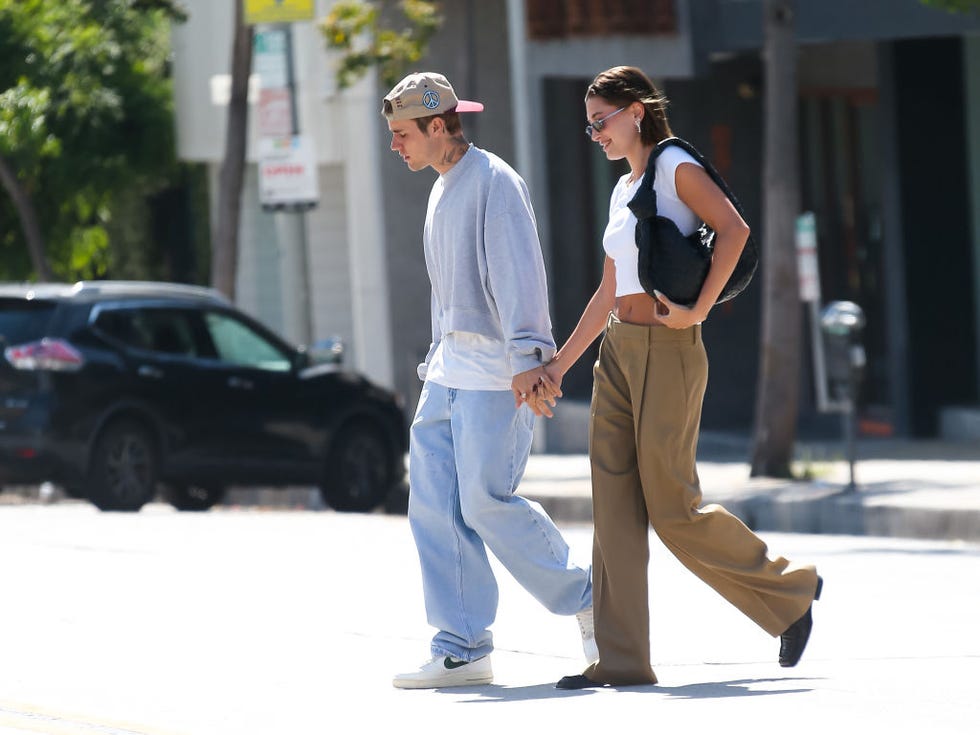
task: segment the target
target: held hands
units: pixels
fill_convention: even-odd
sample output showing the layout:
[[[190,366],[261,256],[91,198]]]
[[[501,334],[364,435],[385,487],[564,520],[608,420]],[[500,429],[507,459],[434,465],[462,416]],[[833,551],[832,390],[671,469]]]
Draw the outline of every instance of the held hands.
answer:
[[[684,329],[703,322],[708,315],[695,311],[695,307],[688,307],[675,303],[659,291],[655,291],[655,305],[657,316],[664,325],[673,329]]]
[[[557,358],[544,366],[543,369],[550,382],[557,390],[557,396],[562,396],[561,388],[564,372],[557,363]]]
[[[515,398],[515,406],[519,408],[522,403],[527,403],[536,416],[553,417],[553,413],[550,409],[556,405],[556,398],[561,397],[560,380],[556,384],[542,366],[513,376],[512,388]]]

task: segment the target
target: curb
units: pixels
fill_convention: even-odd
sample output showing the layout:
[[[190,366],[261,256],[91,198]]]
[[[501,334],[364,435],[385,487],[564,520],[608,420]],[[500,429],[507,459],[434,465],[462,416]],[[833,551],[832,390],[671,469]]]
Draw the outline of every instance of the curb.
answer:
[[[933,483],[929,486],[915,485],[925,498],[905,498],[892,487],[872,486],[848,492],[843,484],[813,481],[795,482],[757,478],[740,484],[726,492],[705,493],[704,504],[719,503],[755,531],[889,537],[980,542],[980,496],[975,489],[961,496],[958,489]],[[523,482],[519,494],[540,505],[559,524],[591,524],[593,519],[590,482],[576,472],[570,472],[563,477],[540,474]],[[278,509],[327,510],[318,491],[310,487],[230,489],[221,506]],[[7,487],[0,497],[0,505],[77,502],[52,487]],[[403,485],[394,489],[377,513],[405,515],[407,511],[408,488]]]
[[[797,533],[895,537],[940,540],[980,541],[980,510],[966,507],[931,507],[892,504],[872,494],[846,490],[840,486],[807,484],[797,487],[787,487],[774,493],[750,495],[723,503],[727,509],[741,518],[753,529]]]
[[[792,533],[875,536],[980,542],[980,509],[968,507],[941,507],[890,503],[887,497],[862,491],[847,491],[843,485],[812,482],[787,483],[779,480],[755,480],[750,487],[735,493],[710,495],[705,498],[704,505],[718,503],[755,531],[770,531]],[[557,523],[592,523],[591,496],[576,494],[561,495],[532,486],[523,488],[521,494],[540,505]]]

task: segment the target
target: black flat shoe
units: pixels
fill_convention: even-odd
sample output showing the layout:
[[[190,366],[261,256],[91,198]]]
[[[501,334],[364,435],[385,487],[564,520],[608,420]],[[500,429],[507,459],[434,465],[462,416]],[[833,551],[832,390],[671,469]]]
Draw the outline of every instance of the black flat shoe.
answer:
[[[780,636],[781,642],[779,657],[779,664],[783,667],[793,667],[799,662],[808,642],[812,629],[812,603],[803,615],[795,622]],[[823,579],[818,577],[814,600],[819,600],[822,591]]]
[[[559,680],[555,686],[556,689],[573,690],[588,688],[600,688],[606,686],[604,683],[596,682],[581,674],[577,675],[566,676]]]

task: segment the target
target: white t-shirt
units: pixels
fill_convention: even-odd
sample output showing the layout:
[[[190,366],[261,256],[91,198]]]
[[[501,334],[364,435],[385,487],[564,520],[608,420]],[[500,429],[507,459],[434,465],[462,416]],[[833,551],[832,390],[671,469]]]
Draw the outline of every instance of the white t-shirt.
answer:
[[[506,342],[470,332],[454,331],[444,335],[429,361],[425,379],[446,387],[465,390],[511,390],[511,368]]]
[[[627,206],[640,186],[641,179],[629,184],[630,174],[625,174],[615,186],[610,199],[609,220],[603,236],[603,247],[608,256],[614,260],[616,276],[616,297],[644,292],[638,277],[638,250],[635,239],[636,218]],[[669,146],[657,157],[654,187],[657,197],[657,213],[675,222],[682,234],[689,235],[699,228],[702,220],[678,197],[675,180],[676,170],[681,163],[692,163],[700,167],[699,163],[688,153],[677,146]]]

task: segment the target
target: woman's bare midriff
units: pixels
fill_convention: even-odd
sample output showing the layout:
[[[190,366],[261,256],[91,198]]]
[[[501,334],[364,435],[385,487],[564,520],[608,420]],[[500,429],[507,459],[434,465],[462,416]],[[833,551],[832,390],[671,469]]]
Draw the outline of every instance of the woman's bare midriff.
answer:
[[[662,322],[657,315],[657,307],[659,303],[652,297],[645,293],[638,293],[616,297],[613,313],[621,322],[640,325],[647,325],[662,326]]]

